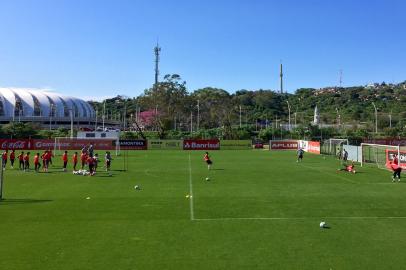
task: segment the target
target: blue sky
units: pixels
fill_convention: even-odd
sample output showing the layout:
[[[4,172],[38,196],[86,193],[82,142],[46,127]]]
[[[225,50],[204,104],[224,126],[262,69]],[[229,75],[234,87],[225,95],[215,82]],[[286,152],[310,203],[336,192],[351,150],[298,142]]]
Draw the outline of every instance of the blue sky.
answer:
[[[48,88],[66,94],[95,99],[122,94],[135,97],[152,85],[154,79],[153,48],[158,38],[162,47],[161,74],[178,73],[186,80],[189,92],[207,86],[222,88],[230,92],[242,89],[278,89],[278,70],[281,59],[285,68],[285,87],[290,93],[301,87],[320,87],[337,85],[339,80],[339,70],[343,69],[343,86],[359,85],[371,82],[398,82],[406,80],[406,21],[404,17],[406,1],[385,0],[377,1],[322,0],[314,1],[268,1],[252,0],[243,1],[181,0],[177,1],[99,0],[0,0],[0,87]]]

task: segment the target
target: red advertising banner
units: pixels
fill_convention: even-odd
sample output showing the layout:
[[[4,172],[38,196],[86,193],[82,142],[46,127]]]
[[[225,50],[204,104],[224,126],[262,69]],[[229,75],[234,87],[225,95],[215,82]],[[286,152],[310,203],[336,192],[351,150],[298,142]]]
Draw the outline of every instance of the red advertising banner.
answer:
[[[320,142],[313,141],[309,141],[308,144],[307,152],[313,153],[316,154],[320,154]]]
[[[397,155],[398,153],[398,151],[394,150],[390,150],[386,149],[386,167],[389,169],[391,169],[391,163],[393,160],[395,155]],[[399,164],[398,164],[402,169],[406,169],[406,152],[403,152],[401,151],[399,156],[398,159]]]
[[[125,140],[119,140],[120,149],[125,150],[147,150],[147,142],[146,140],[132,139],[133,140],[129,139]],[[116,141],[113,141],[113,145],[115,146],[116,145]]]
[[[33,140],[23,139],[0,139],[0,148],[3,150],[13,150],[11,149],[20,150],[31,149],[32,141]]]
[[[184,140],[183,143],[183,149],[186,150],[219,150],[220,148],[220,141],[217,139],[211,139],[209,140]]]
[[[273,140],[271,141],[270,142],[270,150],[297,150],[298,148],[298,141],[294,140]]]
[[[62,150],[79,150],[86,146],[92,144],[95,150],[112,150],[116,148],[113,145],[113,140],[109,139],[103,140],[98,139],[93,141],[88,139],[57,139],[56,144],[56,148]],[[32,140],[31,147],[32,150],[45,150],[49,149],[53,150],[55,147],[55,140],[51,139],[36,139]]]

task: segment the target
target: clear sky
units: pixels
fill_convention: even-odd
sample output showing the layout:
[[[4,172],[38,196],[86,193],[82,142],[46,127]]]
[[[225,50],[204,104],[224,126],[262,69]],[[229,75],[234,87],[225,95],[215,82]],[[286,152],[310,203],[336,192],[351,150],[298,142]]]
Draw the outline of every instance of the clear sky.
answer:
[[[282,59],[285,71],[285,87],[290,93],[301,87],[320,87],[337,85],[339,80],[339,69],[343,70],[343,86],[362,85],[371,82],[398,82],[406,80],[406,1],[402,0],[295,0],[245,0],[203,0],[159,0],[153,1],[141,0],[0,0],[0,87],[48,88],[66,94],[95,99],[122,94],[133,97],[138,95],[153,84],[154,78],[153,48],[158,38],[162,48],[160,69],[162,78],[164,74],[178,73],[186,80],[189,92],[207,86],[222,88],[230,92],[242,89],[278,89],[279,64]]]

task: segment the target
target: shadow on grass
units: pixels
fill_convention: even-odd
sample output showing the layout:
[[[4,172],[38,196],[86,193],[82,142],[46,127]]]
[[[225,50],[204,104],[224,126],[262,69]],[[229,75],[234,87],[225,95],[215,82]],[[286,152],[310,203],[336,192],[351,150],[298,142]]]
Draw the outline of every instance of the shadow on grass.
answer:
[[[9,199],[5,198],[5,199],[0,200],[0,205],[4,205],[21,204],[26,204],[39,203],[43,203],[52,202],[52,200],[36,199]]]
[[[215,169],[211,169],[209,170],[218,171],[222,171],[226,169],[222,168],[213,168]]]

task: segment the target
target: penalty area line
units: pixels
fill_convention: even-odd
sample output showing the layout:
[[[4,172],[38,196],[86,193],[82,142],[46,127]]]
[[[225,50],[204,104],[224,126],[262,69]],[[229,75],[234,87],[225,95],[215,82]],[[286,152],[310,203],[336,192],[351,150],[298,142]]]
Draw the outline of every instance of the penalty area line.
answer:
[[[369,216],[361,216],[335,217],[331,217],[327,216],[325,217],[240,217],[210,218],[203,218],[193,219],[196,221],[224,221],[245,220],[271,220],[269,221],[276,220],[300,220],[319,219],[323,219],[327,220],[332,219],[343,219],[341,220],[350,219],[406,219],[406,216],[375,216],[377,217]]]
[[[188,157],[189,175],[189,193],[190,211],[190,219],[191,221],[195,220],[194,216],[194,212],[193,195],[193,191],[192,174],[191,158],[190,153]]]

